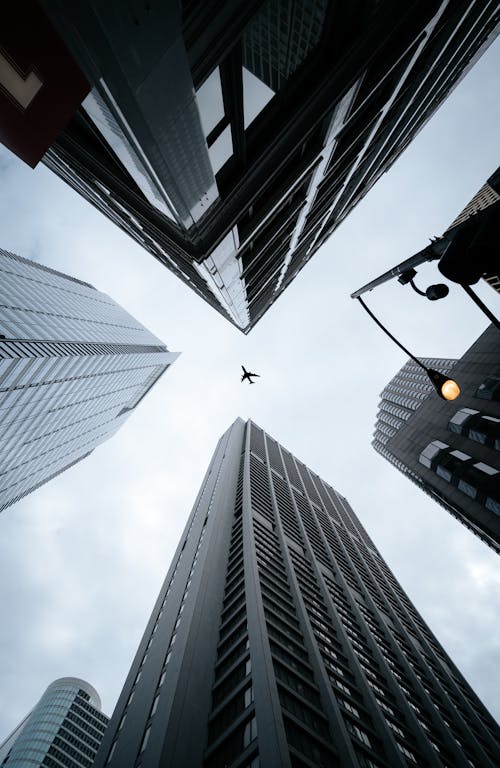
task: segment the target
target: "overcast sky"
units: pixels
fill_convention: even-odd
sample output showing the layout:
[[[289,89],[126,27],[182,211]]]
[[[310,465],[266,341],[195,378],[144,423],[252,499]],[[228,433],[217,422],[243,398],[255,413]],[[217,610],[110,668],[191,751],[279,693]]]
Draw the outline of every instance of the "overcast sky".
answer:
[[[375,186],[246,338],[104,217],[43,166],[33,171],[0,149],[0,246],[89,282],[109,294],[181,356],[141,404],[118,434],[85,460],[0,515],[0,741],[36,701],[53,678],[78,675],[98,688],[106,714],[111,713],[219,436],[236,417],[251,418],[348,498],[354,509],[421,614],[492,713],[499,717],[500,621],[500,561],[492,551],[374,452],[370,444],[380,391],[405,362],[405,356],[390,343],[349,296],[352,290],[425,246],[431,236],[441,234],[499,163],[500,102],[498,95],[500,44],[497,40],[388,173]],[[431,303],[394,282],[374,291],[366,301],[412,351],[423,356],[460,357],[487,325],[487,321],[456,285],[444,301]],[[241,363],[263,375],[255,387],[239,383]],[[500,299],[486,284],[480,294],[499,315]],[[418,274],[421,286],[436,281],[436,266],[429,265]]]

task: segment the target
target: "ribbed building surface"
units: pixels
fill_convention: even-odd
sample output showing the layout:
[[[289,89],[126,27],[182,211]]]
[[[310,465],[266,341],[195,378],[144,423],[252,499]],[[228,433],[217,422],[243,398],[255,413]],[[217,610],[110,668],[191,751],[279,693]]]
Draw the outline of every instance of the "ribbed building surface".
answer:
[[[418,483],[418,475],[412,475],[400,460],[386,447],[389,442],[409,421],[425,401],[435,393],[435,389],[429,378],[423,369],[410,359],[391,380],[381,393],[379,406],[372,444],[376,451],[384,457],[400,470],[406,472]],[[453,378],[453,368],[457,361],[452,359],[420,358],[423,364]]]
[[[101,701],[95,689],[86,682],[77,678],[68,677],[59,679],[50,684],[38,703],[9,737],[0,746],[0,765],[9,768],[91,768],[99,745],[108,722],[108,717],[101,712]]]
[[[0,249],[0,510],[10,505],[86,456],[98,445],[114,434],[161,375],[177,357],[157,338],[114,301],[88,284]]]
[[[97,757],[95,768],[164,768],[288,768],[400,768],[407,766],[442,768],[494,768],[500,744],[498,727],[428,628],[392,574],[345,498],[251,422],[236,421],[220,440],[157,601]]]
[[[184,0],[153,3],[43,0],[42,4],[93,88],[91,94],[43,159],[48,166],[239,328],[247,333],[382,174],[386,172],[498,32],[499,12],[496,0],[421,0],[335,3],[324,0]]]
[[[491,325],[476,341],[460,360],[422,359],[423,364],[449,375],[459,383],[461,394],[455,401],[447,402],[438,397],[425,372],[410,359],[382,391],[372,445],[378,452],[495,550],[500,553],[500,333]]]

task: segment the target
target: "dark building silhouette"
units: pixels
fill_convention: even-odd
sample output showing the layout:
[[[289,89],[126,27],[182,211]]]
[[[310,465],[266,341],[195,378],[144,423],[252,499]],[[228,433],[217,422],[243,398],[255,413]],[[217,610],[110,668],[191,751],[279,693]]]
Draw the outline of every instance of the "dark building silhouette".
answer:
[[[412,361],[408,361],[382,392],[373,441],[374,448],[383,456],[494,549],[500,553],[500,332],[491,325],[476,341],[460,360],[425,359],[425,364],[452,376],[459,384],[462,392],[457,400],[448,402],[438,397],[425,372]]]
[[[478,191],[455,219],[445,233],[457,225],[462,223],[469,219],[479,212],[487,209],[491,209],[491,206],[496,206],[496,214],[497,220],[500,219],[500,166]],[[494,290],[500,293],[500,268],[498,263],[500,259],[496,260],[496,270],[489,270],[482,276]],[[494,247],[496,252],[498,252],[498,241],[495,241]],[[498,224],[494,234],[498,236]]]
[[[0,142],[30,166],[35,167],[90,91],[90,86],[52,25],[37,0],[2,3],[2,22],[0,26]]]
[[[217,0],[167,0],[155,3],[42,0],[43,6],[93,88],[81,108],[45,156],[46,164],[239,328],[247,333],[362,197],[395,160],[495,36],[499,19],[495,0],[423,0],[335,3],[324,0],[234,0],[222,3]]]
[[[446,768],[494,766],[500,742],[497,726],[411,604],[344,497],[251,422],[238,419],[220,439],[96,759],[95,767],[188,768],[282,768],[293,767],[395,768],[410,765]]]
[[[99,696],[93,687],[83,680],[76,678],[68,677],[59,679],[50,684],[39,701],[4,742],[0,744],[0,766],[10,768],[91,768],[102,737],[109,720],[101,711],[101,704]]]

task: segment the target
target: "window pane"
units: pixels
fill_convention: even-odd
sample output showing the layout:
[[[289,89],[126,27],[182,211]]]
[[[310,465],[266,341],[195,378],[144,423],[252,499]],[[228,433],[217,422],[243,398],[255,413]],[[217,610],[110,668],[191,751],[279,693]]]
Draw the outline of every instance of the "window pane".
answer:
[[[219,69],[218,66],[208,77],[196,93],[197,104],[204,133],[206,137],[224,117],[224,108]]]
[[[448,482],[451,482],[452,477],[452,473],[444,467],[440,465],[438,465],[436,469],[436,474]]]
[[[274,91],[244,67],[242,68],[243,84],[244,122],[245,130],[274,96]]]
[[[468,437],[476,442],[483,444],[485,444],[486,440],[486,434],[476,429],[470,429],[468,435]]]
[[[487,497],[485,504],[486,509],[487,509],[497,515],[500,516],[500,502],[495,500],[491,497]]]
[[[461,479],[458,484],[458,489],[464,493],[471,498],[476,498],[477,493],[477,489],[473,486],[465,481]]]
[[[214,174],[215,175],[231,156],[233,153],[233,148],[231,132],[231,127],[227,126],[209,149],[209,154]]]

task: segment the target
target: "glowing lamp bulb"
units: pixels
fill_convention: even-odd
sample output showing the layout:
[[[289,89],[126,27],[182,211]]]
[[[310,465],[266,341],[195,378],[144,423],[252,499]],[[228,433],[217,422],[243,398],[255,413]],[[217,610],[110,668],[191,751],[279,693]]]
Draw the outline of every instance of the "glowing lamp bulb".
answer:
[[[460,388],[456,381],[448,378],[440,372],[423,366],[437,393],[440,397],[448,401],[455,400],[460,394]]]
[[[441,393],[444,398],[449,401],[455,400],[460,394],[460,388],[457,383],[457,382],[451,379],[447,379],[441,386]]]

